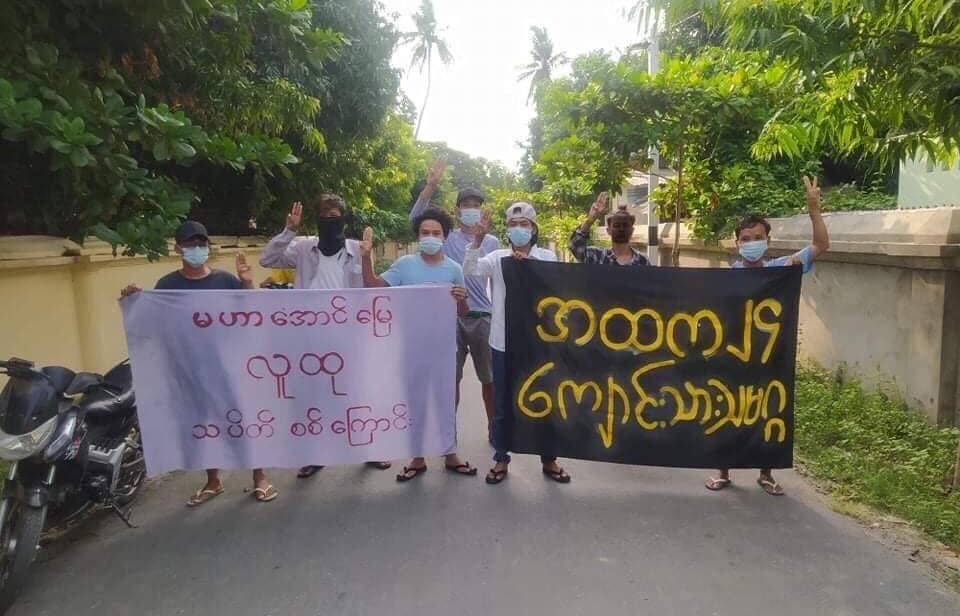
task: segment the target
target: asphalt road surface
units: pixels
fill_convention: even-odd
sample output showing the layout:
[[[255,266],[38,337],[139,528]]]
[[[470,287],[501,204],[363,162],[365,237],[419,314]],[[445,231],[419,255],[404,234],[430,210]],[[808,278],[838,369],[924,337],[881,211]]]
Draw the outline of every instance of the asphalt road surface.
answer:
[[[308,480],[297,480],[291,470],[270,472],[281,496],[273,503],[256,503],[248,493],[249,475],[235,471],[226,477],[227,492],[200,508],[188,509],[183,503],[202,482],[201,473],[177,473],[150,484],[135,505],[133,531],[111,515],[100,515],[71,536],[44,548],[21,598],[8,613],[14,616],[149,615],[283,615],[434,616],[591,615],[726,616],[769,615],[958,616],[960,596],[932,580],[920,566],[874,540],[856,523],[826,509],[804,481],[790,472],[779,475],[786,497],[769,497],[754,484],[755,472],[734,472],[735,486],[716,494],[702,488],[705,472],[563,461],[574,481],[564,487],[543,478],[536,458],[517,455],[505,483],[487,487],[481,474],[491,465],[477,383],[468,378],[460,418],[461,450],[482,472],[471,479],[444,472],[441,459],[429,459],[430,471],[409,484],[397,484],[393,478],[402,461],[386,472],[355,466],[328,468]]]

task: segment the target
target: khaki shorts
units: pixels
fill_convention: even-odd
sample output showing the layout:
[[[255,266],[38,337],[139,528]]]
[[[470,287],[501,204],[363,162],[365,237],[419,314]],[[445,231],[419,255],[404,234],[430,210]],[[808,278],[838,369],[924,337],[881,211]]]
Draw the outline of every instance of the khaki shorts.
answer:
[[[482,384],[488,384],[493,382],[491,348],[489,344],[490,324],[490,317],[465,317],[458,318],[457,337],[457,382],[461,382],[463,375],[463,370],[468,352],[471,356],[477,377]]]

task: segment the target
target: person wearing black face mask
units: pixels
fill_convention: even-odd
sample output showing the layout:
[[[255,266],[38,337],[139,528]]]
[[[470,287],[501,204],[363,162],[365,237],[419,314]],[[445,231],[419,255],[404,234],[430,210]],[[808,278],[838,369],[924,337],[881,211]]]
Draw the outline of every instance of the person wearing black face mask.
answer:
[[[344,234],[347,207],[341,196],[325,192],[319,195],[312,205],[318,230],[318,235],[298,239],[297,231],[303,219],[303,205],[299,201],[293,204],[284,231],[272,239],[265,248],[259,263],[265,268],[296,268],[294,289],[335,289],[364,287],[362,275],[360,246],[358,240],[346,239]],[[300,469],[298,476],[302,478],[310,477],[323,467],[312,465]],[[389,462],[368,462],[371,466],[383,470],[391,467]]]
[[[629,244],[633,235],[635,220],[634,216],[627,211],[625,206],[620,206],[616,212],[607,218],[607,230],[612,242],[612,248],[605,248],[588,246],[590,228],[606,209],[607,193],[603,192],[599,195],[591,208],[587,218],[573,233],[569,245],[571,251],[581,263],[629,266],[646,266],[650,264],[643,254]]]

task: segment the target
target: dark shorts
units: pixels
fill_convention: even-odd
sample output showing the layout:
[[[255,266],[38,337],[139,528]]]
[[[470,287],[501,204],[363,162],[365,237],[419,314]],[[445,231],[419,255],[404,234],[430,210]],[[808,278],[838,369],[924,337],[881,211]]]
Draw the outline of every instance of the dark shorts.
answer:
[[[463,370],[468,352],[471,356],[477,377],[482,384],[488,384],[493,382],[492,362],[491,349],[489,345],[490,323],[490,316],[465,316],[458,319],[457,336],[457,382],[459,383],[463,376]]]

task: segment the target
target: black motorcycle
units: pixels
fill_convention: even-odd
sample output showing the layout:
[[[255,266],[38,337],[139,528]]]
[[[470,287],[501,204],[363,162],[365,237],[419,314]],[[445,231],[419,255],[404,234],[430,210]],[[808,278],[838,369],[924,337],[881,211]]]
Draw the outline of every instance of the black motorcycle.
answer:
[[[130,527],[129,519],[122,508],[131,502],[144,481],[145,467],[129,362],[123,362],[104,375],[72,371],[66,368],[54,366],[39,368],[29,361],[14,358],[0,363],[0,372],[10,378],[0,394],[0,459],[9,463],[0,500],[0,614],[7,609],[20,591],[44,530],[67,527],[95,508],[111,508]]]

